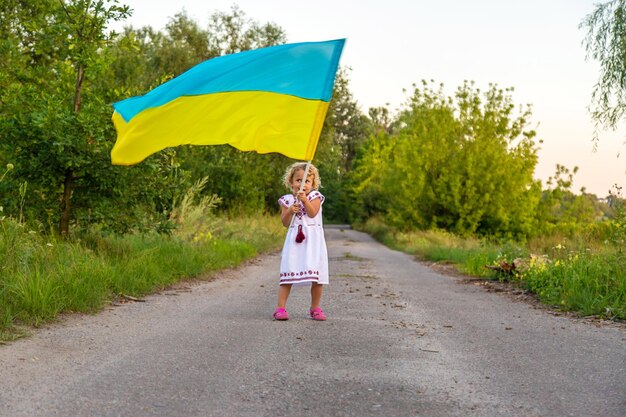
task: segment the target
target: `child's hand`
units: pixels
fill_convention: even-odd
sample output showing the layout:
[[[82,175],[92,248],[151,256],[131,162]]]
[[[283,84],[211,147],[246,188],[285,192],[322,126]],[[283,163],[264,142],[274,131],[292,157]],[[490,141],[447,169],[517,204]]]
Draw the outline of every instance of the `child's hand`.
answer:
[[[290,209],[293,214],[297,214],[299,212],[300,208],[299,204],[294,204],[290,206]]]
[[[303,202],[306,201],[307,197],[305,191],[299,191],[296,195],[296,197],[298,200]]]

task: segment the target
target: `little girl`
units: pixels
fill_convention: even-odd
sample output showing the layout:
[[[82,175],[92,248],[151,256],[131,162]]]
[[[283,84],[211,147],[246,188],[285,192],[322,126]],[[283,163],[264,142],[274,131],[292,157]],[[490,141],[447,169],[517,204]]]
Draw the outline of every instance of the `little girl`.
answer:
[[[278,201],[281,208],[281,219],[284,226],[288,229],[281,256],[280,273],[280,284],[278,294],[278,306],[273,315],[276,320],[288,320],[289,316],[285,308],[292,286],[311,285],[311,303],[309,315],[312,319],[320,321],[326,320],[325,314],[320,307],[320,303],[323,291],[323,286],[329,283],[327,250],[322,221],[322,204],[325,198],[318,190],[321,185],[318,169],[309,164],[309,170],[301,192],[300,189],[307,163],[295,163],[288,168],[283,178],[284,185],[293,192],[282,196]]]

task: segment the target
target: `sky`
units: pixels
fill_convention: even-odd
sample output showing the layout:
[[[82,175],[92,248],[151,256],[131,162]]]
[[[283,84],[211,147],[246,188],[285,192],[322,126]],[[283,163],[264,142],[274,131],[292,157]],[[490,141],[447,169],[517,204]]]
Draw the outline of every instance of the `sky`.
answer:
[[[118,0],[134,9],[132,16],[118,26],[149,26],[162,30],[174,14],[184,11],[203,28],[208,26],[209,16],[218,11],[227,13],[235,4],[251,19],[261,24],[270,22],[284,28],[289,42],[319,41],[342,38],[347,39],[340,65],[349,68],[350,90],[364,113],[371,107],[387,106],[394,111],[401,109],[412,91],[412,85],[428,79],[442,84],[449,96],[468,79],[484,92],[492,83],[502,88],[513,87],[512,99],[518,105],[531,104],[533,114],[530,125],[541,141],[535,177],[544,182],[555,173],[557,164],[578,169],[572,190],[577,193],[582,189],[604,198],[615,183],[626,188],[626,123],[615,131],[601,131],[595,152],[592,140],[594,125],[589,113],[591,95],[599,75],[599,64],[587,58],[583,42],[585,31],[578,26],[599,0],[321,0],[314,1],[280,0]]]

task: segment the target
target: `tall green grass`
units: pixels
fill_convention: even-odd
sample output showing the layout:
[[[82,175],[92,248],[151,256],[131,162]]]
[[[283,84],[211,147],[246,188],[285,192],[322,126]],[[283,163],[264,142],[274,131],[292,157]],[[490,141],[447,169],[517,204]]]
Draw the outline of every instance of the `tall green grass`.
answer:
[[[211,229],[202,229],[202,237],[189,233],[189,228],[183,228],[183,235],[164,235],[155,233],[123,236],[104,234],[97,230],[86,232],[69,241],[51,241],[45,236],[12,219],[6,218],[0,220],[0,257],[3,261],[0,267],[0,341],[20,336],[28,326],[38,326],[53,319],[63,312],[95,312],[120,295],[139,297],[180,281],[195,278],[208,278],[210,272],[234,266],[263,252],[277,249],[281,245],[284,231],[278,219],[267,216],[258,216],[253,219],[211,217]]]
[[[497,277],[494,273],[485,268],[485,265],[490,265],[509,254],[521,254],[524,249],[514,245],[497,245],[475,238],[463,238],[442,230],[432,230],[401,232],[387,226],[379,218],[371,218],[362,226],[363,230],[387,246],[412,254],[422,260],[453,264],[461,272],[476,276],[487,277]]]
[[[491,242],[484,239],[461,238],[444,231],[422,231],[400,232],[389,227],[378,219],[371,219],[361,227],[365,231],[390,247],[412,254],[423,260],[451,263],[462,273],[491,279],[512,280],[537,295],[539,300],[562,310],[573,311],[585,316],[596,316],[613,319],[626,319],[626,250],[625,245],[626,223],[620,220],[586,227],[572,235],[541,236],[524,245],[516,242]],[[516,269],[513,274],[506,274],[486,267],[510,263],[518,259],[523,267]]]
[[[544,302],[564,310],[576,311],[585,316],[596,315],[608,318],[626,319],[626,258],[614,250],[607,250],[597,253],[579,252],[554,260],[549,264],[534,266],[525,271],[521,279],[525,286],[534,293]]]

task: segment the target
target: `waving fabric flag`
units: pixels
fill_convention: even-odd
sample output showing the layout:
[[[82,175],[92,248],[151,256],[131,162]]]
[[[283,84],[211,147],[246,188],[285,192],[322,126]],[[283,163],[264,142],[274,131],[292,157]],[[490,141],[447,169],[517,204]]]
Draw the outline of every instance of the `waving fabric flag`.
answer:
[[[134,97],[115,103],[113,119],[118,135],[111,154],[113,165],[132,165],[140,162],[150,155],[166,148],[185,144],[198,145],[229,144],[240,150],[262,153],[278,152],[294,159],[309,160],[313,158],[331,96],[339,60],[346,39],[328,41],[288,44],[227,55],[208,60],[141,96]]]

